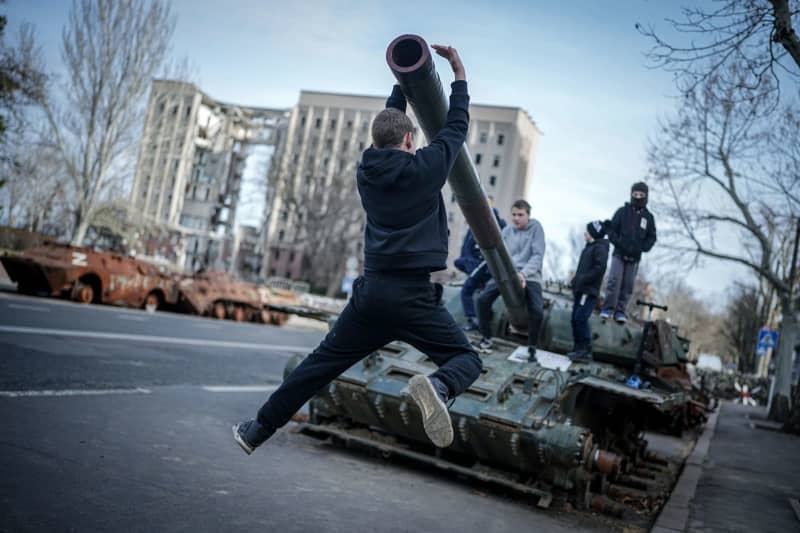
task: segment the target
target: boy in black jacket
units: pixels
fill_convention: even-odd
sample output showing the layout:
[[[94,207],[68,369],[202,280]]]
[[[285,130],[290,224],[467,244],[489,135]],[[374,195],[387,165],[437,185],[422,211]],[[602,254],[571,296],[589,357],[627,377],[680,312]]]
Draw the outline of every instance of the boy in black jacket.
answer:
[[[567,354],[572,360],[591,360],[591,330],[589,321],[597,299],[608,259],[609,245],[600,221],[594,221],[587,224],[584,236],[587,244],[581,254],[578,267],[571,283],[574,296],[574,302],[571,321],[574,341],[574,351]]]
[[[626,310],[628,301],[632,293],[642,253],[650,251],[656,241],[656,228],[653,216],[646,207],[648,198],[648,186],[641,181],[632,185],[631,194],[631,201],[616,211],[612,220],[604,223],[605,230],[614,248],[611,267],[608,278],[603,306],[600,317],[607,320],[613,313],[615,321],[623,324],[627,321]]]
[[[234,439],[248,455],[289,420],[305,402],[339,375],[366,356],[395,339],[403,340],[426,354],[440,367],[431,376],[416,375],[409,380],[409,393],[420,409],[426,434],[437,447],[449,447],[454,436],[446,402],[465,391],[480,375],[482,363],[466,336],[441,302],[442,286],[430,283],[430,272],[446,269],[448,231],[445,205],[440,191],[465,140],[469,122],[467,85],[462,64],[455,48],[434,45],[435,52],[449,61],[455,75],[446,123],[427,147],[414,151],[413,125],[405,113],[406,100],[399,87],[395,86],[384,110],[376,116],[372,126],[373,145],[364,152],[357,173],[357,186],[367,217],[365,232],[365,273],[355,281],[351,298],[325,339],[284,381],[259,411],[257,417],[233,426]]]

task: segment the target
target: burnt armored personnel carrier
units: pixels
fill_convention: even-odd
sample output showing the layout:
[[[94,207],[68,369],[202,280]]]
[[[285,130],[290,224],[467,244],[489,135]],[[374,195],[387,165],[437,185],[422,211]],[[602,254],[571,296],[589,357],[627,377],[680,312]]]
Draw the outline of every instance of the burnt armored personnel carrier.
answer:
[[[174,305],[177,301],[176,278],[170,274],[161,272],[155,265],[127,256],[111,252],[98,252],[90,249],[59,244],[50,242],[29,249],[19,255],[5,255],[0,260],[12,281],[17,283],[19,292],[25,294],[44,294],[57,297],[67,297],[79,303],[102,303],[130,307],[141,307],[153,310]]]
[[[408,380],[415,374],[430,374],[435,366],[422,352],[403,342],[392,342],[349,369],[311,400],[307,422],[302,425],[302,431],[432,464],[437,467],[508,487],[536,498],[540,506],[549,506],[554,493],[567,494],[577,505],[620,515],[627,507],[652,510],[658,506],[670,488],[674,469],[663,459],[648,453],[643,433],[649,419],[673,416],[687,401],[686,391],[659,378],[655,370],[677,362],[684,352],[667,324],[609,329],[594,342],[599,361],[575,364],[562,354],[573,346],[569,322],[571,302],[561,290],[547,290],[547,307],[537,363],[527,362],[527,348],[514,342],[515,335],[524,336],[527,320],[522,288],[465,146],[459,155],[448,181],[499,286],[503,301],[497,301],[494,328],[501,338],[492,353],[484,357],[483,375],[449,407],[455,430],[454,443],[445,450],[433,449],[424,433],[420,412],[407,394]],[[425,40],[408,34],[393,41],[386,52],[388,62],[429,139],[445,123],[446,103]],[[445,287],[443,301],[455,316],[461,315],[456,286]],[[293,370],[302,358],[290,359],[285,372]]]
[[[284,325],[289,316],[282,308],[299,304],[299,297],[291,291],[262,286],[238,280],[223,272],[209,271],[184,277],[178,285],[179,298],[178,309],[193,314],[221,319],[230,319],[241,322],[261,322],[267,324]]]

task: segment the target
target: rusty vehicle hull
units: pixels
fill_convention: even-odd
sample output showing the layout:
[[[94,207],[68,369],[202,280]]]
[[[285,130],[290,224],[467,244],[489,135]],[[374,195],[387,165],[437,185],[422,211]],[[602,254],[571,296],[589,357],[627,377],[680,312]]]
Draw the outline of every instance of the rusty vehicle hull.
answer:
[[[173,276],[162,272],[154,265],[126,256],[110,252],[98,252],[90,249],[50,243],[46,243],[28,250],[19,255],[5,255],[0,259],[11,280],[17,283],[18,292],[31,295],[44,294],[54,297],[65,297],[81,303],[98,303],[155,310],[174,306],[177,301],[176,281]]]
[[[184,277],[178,284],[178,311],[221,319],[229,319],[241,322],[259,322],[267,324],[284,325],[290,316],[279,307],[299,304],[300,300],[294,292],[254,284],[238,280],[223,272],[211,271]],[[272,305],[278,306],[272,309]]]

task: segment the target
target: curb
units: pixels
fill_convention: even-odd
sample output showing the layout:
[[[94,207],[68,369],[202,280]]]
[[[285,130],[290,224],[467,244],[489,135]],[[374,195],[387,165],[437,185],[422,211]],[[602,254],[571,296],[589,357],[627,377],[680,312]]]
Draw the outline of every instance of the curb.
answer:
[[[702,434],[696,443],[694,449],[685,462],[683,470],[668,501],[661,511],[650,533],[674,533],[686,531],[688,523],[691,501],[695,494],[698,482],[702,474],[702,468],[710,446],[723,405],[721,403],[717,410],[711,414]]]

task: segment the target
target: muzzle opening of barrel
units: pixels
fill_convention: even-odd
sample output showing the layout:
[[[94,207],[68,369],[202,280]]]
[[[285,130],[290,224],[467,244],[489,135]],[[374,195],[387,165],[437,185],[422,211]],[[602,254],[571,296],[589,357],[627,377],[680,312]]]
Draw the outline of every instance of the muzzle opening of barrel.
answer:
[[[395,43],[391,51],[391,58],[393,63],[400,68],[407,69],[417,65],[423,58],[424,53],[421,43],[416,39],[410,38],[406,38]]]

